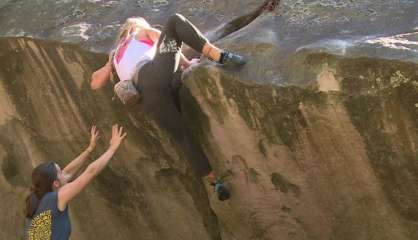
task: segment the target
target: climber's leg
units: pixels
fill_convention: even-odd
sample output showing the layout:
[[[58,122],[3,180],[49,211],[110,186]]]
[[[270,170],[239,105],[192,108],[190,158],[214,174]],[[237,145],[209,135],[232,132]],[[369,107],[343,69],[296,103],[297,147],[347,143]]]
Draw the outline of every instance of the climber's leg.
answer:
[[[157,45],[157,59],[159,55],[172,54],[179,54],[183,42],[185,43],[196,51],[201,53],[205,56],[227,66],[238,66],[246,64],[246,59],[239,55],[231,52],[222,50],[210,43],[192,23],[183,16],[179,14],[175,14],[170,17],[161,35]],[[176,71],[178,66],[179,56],[178,56],[174,65],[174,71]]]

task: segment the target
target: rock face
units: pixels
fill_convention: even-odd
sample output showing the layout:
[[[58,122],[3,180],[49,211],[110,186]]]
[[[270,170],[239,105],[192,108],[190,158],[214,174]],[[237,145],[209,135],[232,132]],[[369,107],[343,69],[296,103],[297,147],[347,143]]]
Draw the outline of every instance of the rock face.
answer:
[[[190,92],[183,93],[187,101],[191,123],[198,123],[194,129],[213,159],[216,170],[224,175],[232,185],[233,199],[226,205],[213,201],[212,206],[222,226],[225,239],[276,239],[279,235],[283,239],[411,239],[417,238],[417,158],[418,124],[416,103],[418,99],[416,64],[363,58],[345,59],[326,54],[309,55],[305,66],[317,71],[315,91],[291,86],[286,87],[264,86],[240,81],[236,78],[213,66],[200,66],[188,76],[186,84]]]
[[[75,46],[21,38],[7,38],[0,41],[0,104],[0,167],[0,198],[3,202],[0,238],[17,239],[23,219],[19,217],[29,182],[30,171],[35,164],[52,159],[63,165],[77,154],[87,142],[86,134],[90,123],[95,122],[105,131],[113,122],[121,122],[129,131],[127,142],[106,170],[70,208],[74,226],[73,239],[290,239],[345,239],[349,240],[392,239],[410,240],[418,238],[418,45],[417,18],[418,2],[404,0],[368,1],[283,1],[274,12],[259,13],[257,1],[247,1],[248,9],[241,8],[237,17],[212,30],[208,36],[222,46],[242,53],[251,59],[243,69],[225,69],[206,60],[184,75],[184,87],[181,92],[184,115],[197,140],[201,143],[215,170],[229,183],[232,190],[232,198],[226,202],[217,201],[213,193],[192,175],[181,152],[168,135],[137,109],[125,109],[117,102],[111,102],[111,88],[95,93],[88,89],[88,79],[92,71],[105,61],[105,56],[87,52]],[[185,7],[192,2],[175,1],[169,4]],[[240,2],[232,1],[230,7],[236,9]],[[5,7],[12,9],[17,5],[10,2]]]
[[[2,39],[0,45],[0,57],[2,64],[0,75],[1,108],[0,115],[0,162],[1,170],[0,179],[2,207],[0,239],[20,239],[22,232],[24,199],[28,193],[32,168],[41,162],[54,161],[63,166],[85,148],[88,140],[88,129],[91,124],[96,123],[103,132],[103,142],[93,157],[97,157],[106,148],[110,124],[118,122],[124,126],[129,133],[128,139],[111,164],[83,195],[78,198],[70,207],[74,239],[217,239],[219,234],[216,219],[208,204],[208,198],[201,182],[189,176],[184,158],[165,134],[151,121],[142,115],[136,116],[136,120],[132,121],[127,111],[123,109],[119,102],[111,101],[112,95],[111,88],[96,94],[91,91],[87,80],[94,69],[98,68],[105,59],[103,55],[88,53],[78,47],[63,44],[38,41],[27,39]]]

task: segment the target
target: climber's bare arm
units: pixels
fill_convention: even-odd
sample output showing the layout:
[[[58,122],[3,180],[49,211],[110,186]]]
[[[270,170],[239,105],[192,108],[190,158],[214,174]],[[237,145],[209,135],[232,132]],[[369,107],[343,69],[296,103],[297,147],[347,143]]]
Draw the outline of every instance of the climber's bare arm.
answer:
[[[76,174],[77,174],[88,158],[91,152],[95,149],[97,142],[97,141],[100,137],[99,132],[94,124],[91,129],[90,134],[90,142],[88,147],[78,156],[67,165],[62,171],[67,181],[71,181]]]
[[[97,70],[92,74],[91,79],[90,85],[93,90],[95,90],[104,87],[110,79],[111,73],[112,73],[111,58],[109,54],[109,58],[108,61],[104,66]]]

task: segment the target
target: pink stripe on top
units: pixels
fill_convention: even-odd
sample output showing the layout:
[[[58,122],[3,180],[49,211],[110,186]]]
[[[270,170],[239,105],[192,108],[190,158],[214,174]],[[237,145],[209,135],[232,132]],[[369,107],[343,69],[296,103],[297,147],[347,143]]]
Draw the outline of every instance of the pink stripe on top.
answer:
[[[133,38],[128,38],[126,39],[120,43],[120,46],[115,56],[117,64],[118,63],[119,63],[123,56],[129,44]]]
[[[154,44],[155,43],[151,40],[140,40],[140,42],[144,43],[150,46],[153,46]]]
[[[154,58],[156,51],[156,46],[153,41],[149,40],[138,40],[133,36],[131,36],[121,42],[115,54],[114,63],[115,68],[120,80],[124,80],[131,79],[135,73],[139,66],[141,66],[140,62],[151,60]]]

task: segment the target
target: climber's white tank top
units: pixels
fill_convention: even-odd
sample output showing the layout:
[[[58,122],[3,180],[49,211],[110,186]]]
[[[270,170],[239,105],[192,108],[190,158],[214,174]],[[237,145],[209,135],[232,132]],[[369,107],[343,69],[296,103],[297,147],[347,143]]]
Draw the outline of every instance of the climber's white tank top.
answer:
[[[133,34],[119,44],[114,56],[113,61],[116,71],[121,81],[131,79],[137,71],[140,66],[146,62],[153,59],[155,55],[156,51],[156,45],[153,41],[136,40]]]

